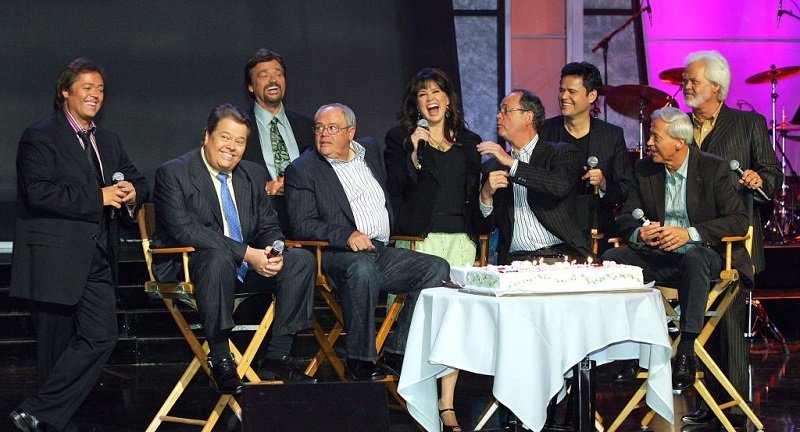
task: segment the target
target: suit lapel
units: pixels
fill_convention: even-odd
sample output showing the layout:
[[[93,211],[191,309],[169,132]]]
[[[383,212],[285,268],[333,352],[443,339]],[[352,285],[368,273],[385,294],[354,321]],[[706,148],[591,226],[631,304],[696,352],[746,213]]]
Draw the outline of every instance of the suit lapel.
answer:
[[[223,229],[223,222],[219,200],[215,187],[199,152],[199,151],[190,159],[190,174],[192,178],[192,185],[208,200],[209,206],[216,219],[218,226]]]
[[[700,197],[702,193],[704,185],[703,171],[701,170],[697,153],[693,150],[690,150],[689,155],[689,161],[687,173],[686,201],[687,203],[687,214],[690,222],[694,220],[694,210],[700,207]]]
[[[321,155],[315,152],[318,159],[320,167],[319,171],[323,184],[329,185],[332,196],[330,197],[341,209],[351,223],[355,226],[355,220],[353,212],[343,187],[340,181],[329,162]]]
[[[734,124],[729,118],[731,114],[727,106],[723,105],[713,128],[711,132],[706,138],[701,148],[704,151],[717,154],[721,154],[717,147],[724,145],[725,138],[729,133],[729,131]]]
[[[245,241],[249,238],[249,234],[251,231],[251,225],[253,222],[249,216],[252,214],[252,206],[250,188],[251,183],[246,172],[239,166],[233,171],[233,184],[234,194],[242,232],[242,236]]]
[[[662,165],[658,164],[658,168],[648,178],[652,193],[657,220],[663,223],[665,216],[665,181],[666,171]]]
[[[68,122],[63,112],[59,111],[56,115],[57,126],[57,130],[62,142],[67,143],[66,148],[67,153],[74,159],[74,165],[80,168],[84,173],[87,179],[87,183],[96,185],[97,182],[94,167],[90,166],[79,140],[76,134]]]

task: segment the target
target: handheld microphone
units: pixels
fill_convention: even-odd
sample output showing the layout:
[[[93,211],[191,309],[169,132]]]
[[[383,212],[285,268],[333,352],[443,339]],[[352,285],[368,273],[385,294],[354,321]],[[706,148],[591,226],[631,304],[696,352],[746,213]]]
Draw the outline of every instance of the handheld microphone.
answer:
[[[116,185],[118,183],[124,180],[124,174],[120,172],[115,172],[112,176],[112,184]],[[112,207],[110,212],[109,217],[112,220],[116,218],[117,209],[116,209]]]
[[[744,173],[740,167],[740,163],[736,160],[732,160],[729,162],[729,166],[732,171],[736,172],[736,173],[740,180],[744,177]],[[759,197],[765,201],[770,201],[770,199],[760,187],[753,190],[759,195]]]
[[[643,210],[639,208],[637,208],[633,210],[631,214],[632,214],[633,218],[639,222],[641,226],[648,226],[652,223],[646,217],[644,214]]]
[[[426,130],[430,130],[429,127],[429,123],[426,119],[422,118],[417,121],[417,126],[422,128]],[[418,147],[428,145],[427,141],[420,139],[418,142]]]
[[[595,156],[590,156],[587,160],[587,166],[591,169],[595,169],[597,166],[599,162],[598,158]],[[588,192],[590,188],[591,184],[588,180],[586,183],[586,192]],[[599,193],[599,186],[595,184],[594,189],[594,193],[597,194]]]
[[[281,240],[275,240],[272,245],[272,249],[267,253],[267,257],[270,258],[274,258],[280,256],[284,251],[285,247],[285,243]]]

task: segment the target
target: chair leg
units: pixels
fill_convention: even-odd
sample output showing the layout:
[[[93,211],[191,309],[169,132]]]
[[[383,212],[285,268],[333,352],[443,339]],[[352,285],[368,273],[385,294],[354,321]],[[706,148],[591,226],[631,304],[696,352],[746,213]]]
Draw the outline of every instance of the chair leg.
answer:
[[[346,376],[344,366],[338,356],[335,352],[333,346],[340,336],[344,329],[343,320],[343,314],[340,306],[333,297],[333,294],[324,287],[318,289],[318,292],[334,315],[336,322],[327,334],[315,318],[313,332],[320,348],[311,360],[304,373],[310,376],[314,376],[322,363],[327,359],[330,363],[340,380],[346,381]]]

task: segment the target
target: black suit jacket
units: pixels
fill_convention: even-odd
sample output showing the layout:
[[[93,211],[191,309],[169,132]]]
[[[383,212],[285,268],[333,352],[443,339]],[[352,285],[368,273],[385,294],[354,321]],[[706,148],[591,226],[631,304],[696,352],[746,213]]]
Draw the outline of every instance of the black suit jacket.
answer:
[[[577,161],[577,150],[572,144],[544,142],[540,139],[534,149],[529,163],[519,162],[512,181],[527,188],[527,200],[530,207],[543,226],[560,239],[583,255],[588,257],[592,254],[589,242],[577,221],[575,209],[575,193],[580,181],[580,165]],[[499,227],[498,262],[506,262],[513,236],[514,216],[514,202],[513,187],[509,187],[498,190],[493,197],[492,226]],[[493,159],[484,164],[485,177],[490,171],[509,170]]]
[[[80,143],[62,110],[58,109],[51,115],[28,128],[20,139],[17,155],[17,213],[10,290],[11,296],[44,302],[73,305],[80,299],[86,283],[98,239],[108,239],[99,245],[109,252],[112,269],[116,258],[116,241],[101,228],[114,233],[119,219],[108,220],[109,209],[104,209],[101,190],[98,186],[93,167],[88,163]],[[110,186],[113,173],[119,172],[136,187],[137,205],[147,199],[148,188],[145,180],[127,156],[116,134],[99,127],[94,134],[100,156],[105,184]],[[122,219],[132,220],[124,205],[119,214]]]
[[[713,155],[691,148],[689,152],[686,193],[686,202],[688,215],[691,226],[696,228],[702,238],[702,246],[714,248],[723,255],[724,247],[721,238],[725,236],[737,236],[746,234],[748,227],[748,216],[744,206],[734,188],[733,176],[727,162]],[[636,186],[630,193],[617,222],[620,230],[627,240],[639,225],[630,213],[635,209],[640,207],[648,219],[654,221],[663,221],[665,217],[665,185],[666,171],[663,164],[654,163],[651,157],[638,161],[635,172]],[[753,277],[752,260],[741,242],[734,246],[733,265],[742,275],[752,281]]]
[[[309,118],[297,113],[291,111],[285,110],[285,112],[296,140],[300,155],[309,148],[314,146],[315,141],[313,132],[314,122]],[[266,177],[268,181],[274,180],[266,168],[266,162],[264,158],[260,139],[260,135],[255,118],[254,112],[251,108],[250,114],[253,124],[249,135],[247,145],[243,157],[244,160],[248,160],[256,163],[264,168],[266,172]]]
[[[424,161],[420,170],[416,170],[411,159],[411,143],[400,125],[387,132],[385,139],[386,147],[384,154],[387,173],[387,184],[389,192],[396,201],[396,223],[395,230],[396,234],[424,236],[429,233],[433,215],[434,203],[437,199],[440,183],[438,179],[443,173],[436,167],[435,159],[425,156],[434,151],[430,146],[422,146],[418,151],[419,160]],[[480,213],[478,202],[480,189],[481,157],[476,148],[481,141],[480,136],[468,130],[459,130],[457,134],[457,144],[452,147],[450,151],[461,152],[466,162],[466,176],[464,183],[466,201],[463,208],[467,232],[473,240],[477,242],[477,235],[487,231]]]
[[[293,233],[298,239],[327,240],[333,249],[349,250],[347,243],[349,236],[357,229],[352,209],[342,185],[329,162],[314,149],[304,153],[289,166],[285,173],[285,191]],[[389,219],[390,228],[394,221],[393,213],[386,184],[386,172],[381,152],[376,141],[370,138],[363,138],[358,141],[366,150],[365,160],[384,192]]]
[[[592,155],[598,158],[597,168],[601,169],[607,181],[607,187],[603,197],[599,200],[598,215],[600,229],[608,237],[613,235],[610,231],[614,224],[614,209],[625,202],[629,191],[633,186],[633,172],[629,158],[622,128],[597,118],[592,117],[590,121],[590,131],[588,148],[579,148],[579,162],[582,166],[587,165],[586,159]],[[574,140],[564,127],[564,116],[557,116],[547,120],[539,133],[541,139],[551,142],[570,142]],[[578,188],[579,195],[584,192],[584,188]]]
[[[202,159],[202,149],[195,149],[180,157],[167,162],[156,171],[153,199],[156,209],[156,231],[153,237],[154,247],[191,246],[198,250],[210,249],[227,250],[234,262],[241,263],[248,245],[261,249],[271,245],[273,241],[284,238],[279,226],[276,213],[267,201],[264,189],[266,178],[264,169],[252,162],[242,160],[233,171],[232,180],[235,200],[242,230],[243,242],[238,242],[225,236],[219,198],[208,170]],[[181,270],[180,256],[173,256],[153,264],[157,279],[167,281],[177,280]]]
[[[714,127],[702,144],[702,150],[719,156],[726,160],[737,160],[742,170],[750,169],[756,171],[763,180],[762,188],[768,197],[773,197],[783,182],[783,172],[775,153],[771,146],[767,129],[765,117],[757,113],[737,110],[723,105]],[[758,208],[753,208],[751,220],[754,229],[753,242],[753,258],[757,273],[765,267],[763,247],[763,236],[761,216]],[[748,189],[741,186],[736,178],[735,185],[748,211],[753,207],[753,193]]]

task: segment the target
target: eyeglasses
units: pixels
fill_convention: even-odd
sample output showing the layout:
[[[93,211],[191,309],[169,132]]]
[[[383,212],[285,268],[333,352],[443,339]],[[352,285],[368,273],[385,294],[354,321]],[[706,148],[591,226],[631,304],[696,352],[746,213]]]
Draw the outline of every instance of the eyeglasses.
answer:
[[[530,109],[520,108],[511,108],[505,105],[501,105],[498,109],[498,114],[501,113],[506,116],[509,112],[518,111],[531,111]]]
[[[327,131],[331,135],[337,135],[340,131],[345,130],[351,128],[351,126],[345,126],[341,127],[336,125],[315,125],[312,129],[314,133],[319,135],[323,133],[323,131]]]

